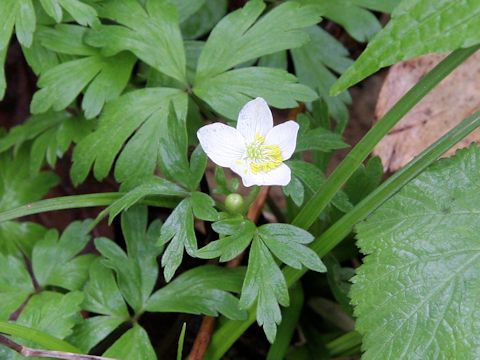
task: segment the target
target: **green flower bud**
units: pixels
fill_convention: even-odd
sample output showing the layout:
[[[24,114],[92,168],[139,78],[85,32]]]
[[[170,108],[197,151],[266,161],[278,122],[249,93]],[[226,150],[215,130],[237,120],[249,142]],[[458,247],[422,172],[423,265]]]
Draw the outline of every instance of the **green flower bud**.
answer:
[[[227,211],[232,214],[236,214],[240,213],[243,209],[244,204],[244,200],[242,196],[241,195],[236,193],[232,193],[227,196],[225,200],[225,206]]]

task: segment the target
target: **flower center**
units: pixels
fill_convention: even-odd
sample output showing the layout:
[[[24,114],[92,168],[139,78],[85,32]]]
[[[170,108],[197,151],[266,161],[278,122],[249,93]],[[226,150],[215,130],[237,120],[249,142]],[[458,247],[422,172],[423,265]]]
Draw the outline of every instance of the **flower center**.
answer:
[[[282,164],[283,160],[280,149],[278,145],[264,145],[265,137],[257,133],[253,142],[246,146],[246,160],[249,161],[250,169],[254,175],[260,172],[268,172],[276,168]]]

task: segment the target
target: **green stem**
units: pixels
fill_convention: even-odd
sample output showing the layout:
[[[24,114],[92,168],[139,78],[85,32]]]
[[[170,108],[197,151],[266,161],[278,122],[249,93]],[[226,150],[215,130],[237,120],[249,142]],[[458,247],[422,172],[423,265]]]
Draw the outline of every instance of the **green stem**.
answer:
[[[323,257],[346,237],[352,231],[353,226],[364,219],[382,204],[409,182],[446,151],[474,130],[480,126],[480,112],[479,112],[464,120],[435,143],[429,147],[410,163],[391,177],[370,194],[314,241],[311,247],[319,256]],[[206,359],[219,359],[255,320],[256,308],[255,306],[249,310],[248,319],[243,322],[228,320],[219,327],[213,335]],[[293,285],[307,270],[296,270],[286,266],[283,270],[288,286]]]
[[[12,323],[4,322],[0,322],[0,333],[12,336],[17,336],[29,341],[31,341],[46,349],[68,352],[77,353],[81,354],[81,350],[66,342],[38,330]]]
[[[78,208],[90,207],[107,206],[122,197],[125,193],[100,193],[68,196],[42,200],[37,202],[31,203],[9,210],[0,213],[0,223],[6,221],[11,220],[25,216],[40,213],[59,210]],[[159,207],[173,208],[179,202],[174,199],[166,198],[152,198],[143,199],[140,203],[147,205]]]
[[[358,348],[361,344],[362,338],[358,332],[354,331],[351,331],[333,340],[326,344],[326,347],[329,352],[329,355],[333,357],[344,356],[345,353],[350,351],[350,350]]]
[[[308,230],[314,222],[340,189],[366,158],[377,144],[401,119],[414,106],[433,88],[442,80],[477,50],[479,45],[468,48],[456,50],[447,57],[424,77],[388,111],[385,115],[362,139],[339,165],[334,171],[320,190],[315,193],[308,203],[306,203],[291,224]]]

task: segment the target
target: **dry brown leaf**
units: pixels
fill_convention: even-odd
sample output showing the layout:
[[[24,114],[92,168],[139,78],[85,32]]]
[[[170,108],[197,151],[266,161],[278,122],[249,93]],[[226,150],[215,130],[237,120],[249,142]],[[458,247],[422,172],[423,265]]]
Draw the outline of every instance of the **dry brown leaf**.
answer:
[[[405,165],[427,147],[455,126],[462,120],[480,109],[480,51],[477,52],[445,79],[404,117],[374,149],[374,154],[381,157],[385,170],[392,172],[397,170]],[[377,119],[381,118],[400,98],[430,70],[446,56],[433,54],[420,57],[397,64],[391,67],[380,92],[375,113]],[[467,146],[473,142],[480,143],[480,130],[476,130],[448,152],[446,156],[452,155],[456,149]]]

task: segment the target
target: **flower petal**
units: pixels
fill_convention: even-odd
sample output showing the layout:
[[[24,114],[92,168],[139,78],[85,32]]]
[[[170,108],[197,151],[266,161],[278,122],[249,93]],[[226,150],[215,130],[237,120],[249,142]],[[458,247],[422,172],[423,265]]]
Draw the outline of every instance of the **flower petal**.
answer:
[[[290,120],[286,122],[278,125],[273,128],[267,135],[265,139],[265,145],[278,145],[281,151],[283,160],[288,160],[292,155],[295,149],[296,145],[297,137],[299,126],[295,121]]]
[[[216,123],[204,126],[197,131],[197,136],[204,151],[213,162],[222,167],[230,167],[235,160],[240,159],[245,151],[245,142],[242,135],[234,128],[221,123]]]
[[[237,129],[244,137],[247,143],[253,142],[257,134],[264,136],[273,128],[273,119],[272,114],[266,102],[263,98],[257,97],[257,98],[247,103],[242,109],[239,114],[237,125]]]
[[[276,185],[285,186],[290,182],[291,178],[291,171],[289,167],[283,163],[278,167],[268,172],[259,172],[255,174],[251,172],[249,166],[247,162],[242,161],[241,163],[234,163],[231,169],[236,173],[241,176],[244,187],[249,187],[255,185]]]

